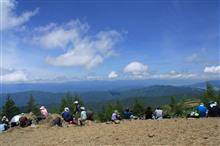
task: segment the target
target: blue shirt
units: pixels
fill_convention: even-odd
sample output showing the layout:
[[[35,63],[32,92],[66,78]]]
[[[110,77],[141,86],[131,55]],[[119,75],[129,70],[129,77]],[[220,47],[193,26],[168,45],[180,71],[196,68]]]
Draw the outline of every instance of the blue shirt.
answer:
[[[126,119],[130,119],[130,116],[133,114],[130,112],[126,112],[125,110],[124,115],[125,120]]]
[[[67,122],[69,122],[73,120],[73,117],[71,112],[68,112],[64,111],[62,115],[63,119]]]
[[[199,105],[199,107],[198,105],[196,109],[199,114],[200,117],[205,117],[207,112],[207,108],[203,105]]]

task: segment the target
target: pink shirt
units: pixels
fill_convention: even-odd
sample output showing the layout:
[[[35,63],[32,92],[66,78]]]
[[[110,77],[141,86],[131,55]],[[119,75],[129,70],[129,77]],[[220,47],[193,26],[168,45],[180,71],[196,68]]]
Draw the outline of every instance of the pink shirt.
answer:
[[[41,111],[41,115],[43,115],[46,119],[48,117],[48,113],[46,109],[42,109]]]

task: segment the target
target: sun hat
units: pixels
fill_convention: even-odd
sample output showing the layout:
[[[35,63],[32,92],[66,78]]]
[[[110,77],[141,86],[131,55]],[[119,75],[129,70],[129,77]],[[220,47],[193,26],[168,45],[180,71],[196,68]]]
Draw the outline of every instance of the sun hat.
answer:
[[[78,101],[74,101],[74,104],[78,104],[79,102]]]
[[[45,107],[43,106],[41,106],[40,109],[41,110],[45,109]]]
[[[85,107],[80,107],[81,110],[85,110]]]
[[[67,106],[66,108],[65,106],[64,111],[69,112],[69,108]]]

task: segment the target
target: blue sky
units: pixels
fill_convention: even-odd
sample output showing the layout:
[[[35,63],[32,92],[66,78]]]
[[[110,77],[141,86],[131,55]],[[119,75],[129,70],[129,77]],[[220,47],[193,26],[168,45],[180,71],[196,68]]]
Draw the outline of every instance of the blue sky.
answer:
[[[110,0],[102,1],[98,0],[92,1],[74,1],[66,0],[62,1],[54,0],[43,1],[31,0],[1,0],[1,37],[2,35],[1,47],[2,51],[1,55],[1,75],[2,81],[6,83],[25,82],[44,82],[59,81],[82,80],[108,80],[141,79],[179,79],[200,80],[219,79],[220,73],[219,23],[219,1],[198,0],[188,1],[170,0],[162,1],[142,0],[116,1]]]

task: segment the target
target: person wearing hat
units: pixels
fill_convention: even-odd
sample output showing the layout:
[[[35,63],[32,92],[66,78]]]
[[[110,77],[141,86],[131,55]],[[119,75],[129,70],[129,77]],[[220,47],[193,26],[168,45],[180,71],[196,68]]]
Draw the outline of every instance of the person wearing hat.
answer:
[[[78,101],[74,101],[75,109],[76,113],[75,111],[75,117],[77,121],[80,116],[81,111],[81,107]]]
[[[62,116],[64,120],[65,121],[71,123],[72,123],[73,119],[73,116],[71,112],[68,107],[65,107],[63,113],[62,112]]]
[[[41,106],[40,109],[41,115],[43,119],[46,119],[48,117],[48,113],[47,109],[43,106]]]
[[[120,123],[119,119],[120,121],[120,116],[117,110],[115,110],[112,114],[111,121],[112,119],[112,122],[116,123],[114,124],[119,124]]]
[[[42,114],[38,117],[37,117],[36,121],[38,124],[38,122],[47,118],[49,114],[48,113],[47,109],[43,106],[41,106],[40,109],[40,113]]]
[[[80,110],[81,108],[80,118],[79,119],[79,123],[82,127],[83,124],[84,126],[87,119],[87,115],[85,109],[85,107],[81,107]]]
[[[5,116],[3,116],[1,120],[1,124],[4,124],[4,128],[6,131],[9,127],[9,121],[7,117]]]

